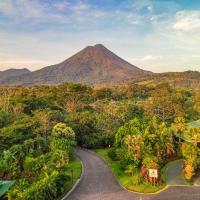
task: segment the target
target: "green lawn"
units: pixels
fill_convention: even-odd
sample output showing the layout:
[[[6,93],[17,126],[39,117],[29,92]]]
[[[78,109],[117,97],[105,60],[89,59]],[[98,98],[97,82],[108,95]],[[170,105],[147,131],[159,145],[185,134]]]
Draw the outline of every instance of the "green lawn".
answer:
[[[119,161],[114,161],[108,157],[108,153],[107,155],[109,149],[96,149],[95,152],[103,158],[111,168],[116,177],[121,185],[127,189],[132,191],[144,193],[154,193],[164,188],[166,185],[164,184],[160,186],[154,186],[149,183],[143,182],[142,183],[138,185],[134,185],[134,177],[129,176],[124,173],[125,172],[121,170],[119,166]],[[162,170],[163,173],[165,173],[165,170]]]
[[[69,184],[68,182],[67,188],[68,192],[80,177],[82,172],[82,167],[81,162],[80,160],[76,158],[76,159],[73,160],[69,165],[69,170],[68,170],[70,177],[72,176],[72,172],[70,171],[73,171],[73,183],[72,185],[72,180]]]
[[[73,182],[72,184],[72,180],[68,181],[65,185],[66,190],[65,191],[63,196],[67,194],[76,182],[80,177],[82,173],[82,166],[81,162],[78,158],[74,158],[74,160],[69,163],[69,167],[68,168],[67,173],[71,178],[72,176],[72,169],[73,171]]]

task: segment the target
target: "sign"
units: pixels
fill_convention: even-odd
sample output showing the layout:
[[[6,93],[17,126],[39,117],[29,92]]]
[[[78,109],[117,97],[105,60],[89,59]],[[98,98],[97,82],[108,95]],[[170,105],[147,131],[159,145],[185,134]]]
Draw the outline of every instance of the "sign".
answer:
[[[158,170],[156,169],[149,169],[149,177],[154,178],[158,178]]]

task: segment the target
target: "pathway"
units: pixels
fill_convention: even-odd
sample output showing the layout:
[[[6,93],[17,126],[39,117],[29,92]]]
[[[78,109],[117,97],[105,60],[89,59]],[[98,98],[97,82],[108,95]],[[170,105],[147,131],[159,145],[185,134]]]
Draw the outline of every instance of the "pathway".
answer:
[[[166,175],[166,179],[167,185],[175,186],[178,185],[188,185],[184,178],[184,176],[182,168],[183,164],[183,160],[182,159],[180,160],[172,161],[172,162],[168,164],[167,174]]]
[[[190,200],[188,199],[196,200],[200,200],[200,187],[187,187],[189,186],[181,187],[170,187],[164,191],[157,195],[141,195],[131,192],[124,190],[119,184],[115,178],[110,168],[106,164],[103,159],[94,154],[90,152],[85,150],[77,149],[76,152],[82,161],[83,162],[84,170],[82,178],[80,182],[76,188],[65,200],[149,200],[167,200],[171,199],[176,200]]]

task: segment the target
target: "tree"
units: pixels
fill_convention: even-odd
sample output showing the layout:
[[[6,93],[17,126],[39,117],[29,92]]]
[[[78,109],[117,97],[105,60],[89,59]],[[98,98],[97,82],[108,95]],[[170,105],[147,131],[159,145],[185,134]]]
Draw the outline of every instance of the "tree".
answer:
[[[169,86],[167,85],[159,85],[151,94],[151,102],[148,109],[149,113],[153,116],[156,116],[157,119],[164,122],[170,121],[174,116],[174,109],[172,99],[171,91]]]
[[[186,143],[186,142],[182,144],[181,148],[183,157],[184,157],[184,167],[183,169],[185,173],[185,177],[190,180],[195,173],[195,169],[196,170],[200,163],[200,151],[198,147],[191,143]]]
[[[78,144],[79,145],[85,147],[89,147],[89,148],[93,147],[97,147],[101,145],[102,143],[101,138],[101,134],[99,134],[99,130],[97,128],[96,119],[94,113],[90,111],[84,111],[82,112],[75,112],[70,114],[65,117],[65,123],[70,125],[74,131],[75,131]]]
[[[49,110],[38,110],[34,112],[34,116],[36,121],[38,122],[39,126],[37,130],[37,132],[43,136],[47,139],[48,135],[50,135],[51,128],[50,117]]]
[[[127,146],[128,151],[129,155],[135,162],[136,163],[138,164],[140,158],[141,160],[142,156],[142,147],[144,143],[143,139],[141,134],[136,134],[134,135],[127,135],[125,138],[125,143]]]
[[[72,128],[65,126],[67,125],[63,123],[59,123],[55,125],[52,131],[52,136],[58,138],[64,138],[70,141],[75,142],[75,133],[72,129]]]
[[[4,88],[0,90],[0,97],[1,95],[0,102],[0,110],[4,111],[5,112],[9,112],[10,110],[10,100],[12,95],[12,91],[7,88]]]
[[[175,117],[174,124],[173,122],[172,127],[176,136],[179,137],[179,142],[180,140],[181,134],[184,132],[185,128],[185,119],[182,117],[177,117],[176,119]]]

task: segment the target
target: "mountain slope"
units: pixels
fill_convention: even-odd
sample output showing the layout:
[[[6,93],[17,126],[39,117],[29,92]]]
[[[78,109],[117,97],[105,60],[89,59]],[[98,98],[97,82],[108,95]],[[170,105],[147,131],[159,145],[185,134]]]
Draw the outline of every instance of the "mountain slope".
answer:
[[[127,84],[132,84],[136,83],[140,85],[150,85],[155,86],[161,84],[168,84],[172,86],[174,88],[186,88],[194,90],[199,90],[200,86],[200,72],[198,71],[186,71],[184,72],[170,72],[164,73],[152,74],[141,77],[137,80],[136,79],[132,80],[128,80]]]
[[[19,76],[14,78],[8,79],[3,83],[7,84],[56,84],[64,82],[77,82],[89,84],[115,83],[132,78],[151,73],[147,71],[141,69],[127,62],[116,55],[100,44],[93,46],[89,46],[84,49],[68,59],[58,64],[46,67],[42,69],[31,73],[25,76]]]
[[[24,68],[25,69],[9,69],[4,71],[0,71],[0,82],[6,81],[7,79],[22,75],[28,74],[31,73],[28,69]]]

